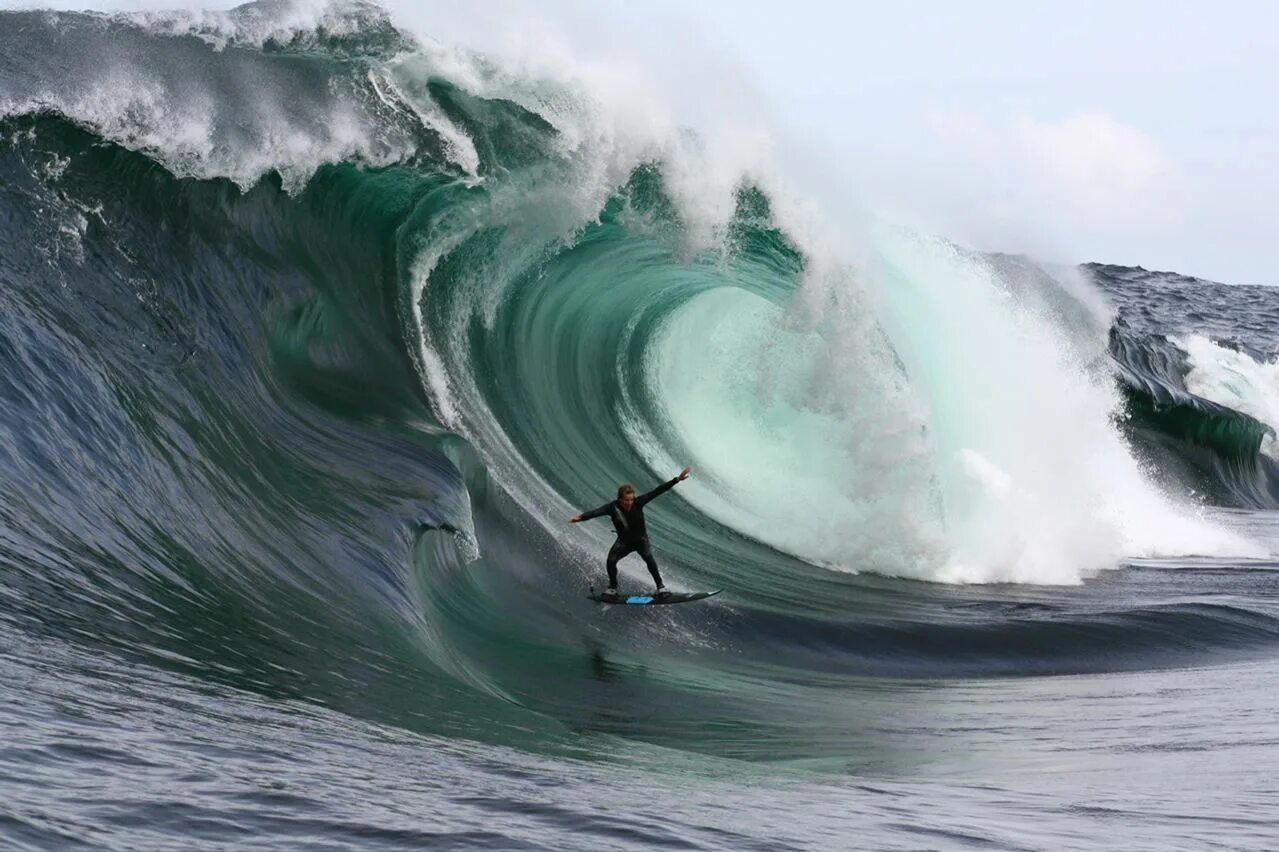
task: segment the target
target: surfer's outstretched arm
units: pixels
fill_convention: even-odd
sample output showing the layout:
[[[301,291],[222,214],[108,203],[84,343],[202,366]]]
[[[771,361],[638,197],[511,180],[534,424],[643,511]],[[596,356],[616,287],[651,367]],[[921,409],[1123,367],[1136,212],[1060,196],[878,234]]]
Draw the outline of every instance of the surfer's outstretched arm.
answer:
[[[602,516],[608,513],[613,504],[609,502],[598,508],[584,512],[569,519],[569,523],[576,523]]]
[[[691,471],[691,468],[685,467],[677,476],[668,481],[661,484],[649,492],[636,498],[636,504],[642,506],[673,488],[677,483],[685,479]]]

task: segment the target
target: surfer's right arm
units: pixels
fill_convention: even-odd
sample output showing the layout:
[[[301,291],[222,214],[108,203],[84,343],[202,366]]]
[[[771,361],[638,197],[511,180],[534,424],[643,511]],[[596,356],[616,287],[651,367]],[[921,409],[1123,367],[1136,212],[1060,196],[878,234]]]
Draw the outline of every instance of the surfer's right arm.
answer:
[[[685,467],[675,477],[668,481],[661,484],[652,490],[636,498],[636,504],[642,506],[668,491],[680,482],[686,479],[691,471],[691,467]]]
[[[611,501],[598,508],[584,512],[569,519],[569,523],[576,523],[602,516],[608,513],[612,505]]]

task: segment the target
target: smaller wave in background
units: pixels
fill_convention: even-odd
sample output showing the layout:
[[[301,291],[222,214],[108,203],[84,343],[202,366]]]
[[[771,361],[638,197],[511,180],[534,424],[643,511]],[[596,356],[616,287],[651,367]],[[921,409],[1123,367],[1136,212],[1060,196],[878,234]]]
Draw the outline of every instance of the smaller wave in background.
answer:
[[[1135,268],[1092,265],[1086,266],[1119,309],[1110,333],[1110,351],[1125,398],[1125,419],[1120,422],[1130,439],[1169,488],[1188,488],[1203,502],[1227,507],[1267,509],[1279,507],[1279,468],[1274,455],[1276,425],[1279,421],[1279,379],[1274,362],[1279,349],[1279,295],[1271,288],[1225,285],[1190,277]]]

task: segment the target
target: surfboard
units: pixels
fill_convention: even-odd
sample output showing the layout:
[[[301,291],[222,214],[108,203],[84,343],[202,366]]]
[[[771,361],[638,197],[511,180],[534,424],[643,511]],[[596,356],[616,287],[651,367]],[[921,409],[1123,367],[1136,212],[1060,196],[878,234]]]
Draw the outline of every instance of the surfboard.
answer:
[[[720,594],[723,590],[690,593],[672,592],[660,595],[648,594],[629,595],[623,594],[610,595],[603,593],[597,593],[592,589],[587,598],[602,603],[612,605],[628,605],[637,606],[660,605],[683,603],[705,599]]]

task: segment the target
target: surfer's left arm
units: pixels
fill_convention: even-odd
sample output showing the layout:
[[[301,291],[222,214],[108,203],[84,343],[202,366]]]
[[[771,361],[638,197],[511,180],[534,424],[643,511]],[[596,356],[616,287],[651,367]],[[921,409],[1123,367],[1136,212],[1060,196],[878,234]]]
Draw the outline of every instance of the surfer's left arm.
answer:
[[[677,476],[668,481],[661,484],[649,492],[636,498],[636,504],[642,506],[673,488],[677,483],[687,478],[691,471],[691,467],[685,467]]]

